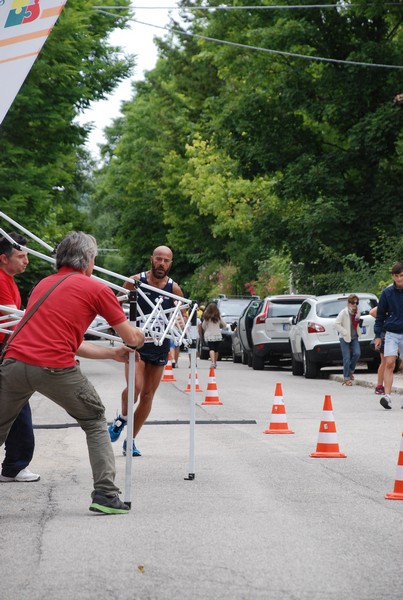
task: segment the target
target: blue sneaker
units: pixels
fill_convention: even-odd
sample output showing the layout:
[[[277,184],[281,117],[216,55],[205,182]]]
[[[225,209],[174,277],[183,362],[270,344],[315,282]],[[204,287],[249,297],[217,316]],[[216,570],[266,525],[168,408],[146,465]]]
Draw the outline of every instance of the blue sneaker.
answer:
[[[134,457],[141,456],[141,453],[137,448],[133,439],[132,446],[132,456]],[[127,440],[124,440],[123,445],[123,456],[126,456],[127,444]]]
[[[109,425],[108,430],[110,436],[111,442],[115,442],[119,439],[120,435],[127,423],[127,420],[123,419],[119,414],[111,425]]]

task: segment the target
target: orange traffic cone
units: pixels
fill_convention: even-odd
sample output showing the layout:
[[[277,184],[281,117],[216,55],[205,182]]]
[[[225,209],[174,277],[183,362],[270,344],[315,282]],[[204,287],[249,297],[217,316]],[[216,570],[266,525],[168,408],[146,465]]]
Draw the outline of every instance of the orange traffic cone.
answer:
[[[217,386],[215,378],[215,372],[213,367],[210,368],[208,384],[205,399],[201,404],[204,405],[208,404],[220,405],[224,404],[219,400]]]
[[[195,391],[197,392],[201,392],[204,391],[200,388],[199,383],[197,371],[196,370],[195,385]],[[187,387],[185,390],[185,392],[191,392],[191,373],[189,373],[189,375]]]
[[[346,455],[340,452],[337,437],[336,427],[334,419],[331,399],[331,395],[325,395],[323,410],[323,417],[320,425],[316,450],[317,451],[310,454],[311,457],[326,458],[346,458]]]
[[[164,382],[164,381],[175,382],[176,380],[173,374],[172,363],[171,357],[171,353],[169,351],[168,357],[168,361],[164,368],[163,375],[161,381]]]
[[[385,495],[385,499],[396,500],[403,500],[403,433],[401,443],[398,459],[398,463],[397,467],[396,478],[393,492]]]
[[[275,399],[272,407],[272,411],[271,420],[268,428],[263,432],[266,434],[294,434],[294,431],[290,430],[288,426],[285,407],[283,400],[283,396],[282,387],[281,383],[277,383],[275,390]]]

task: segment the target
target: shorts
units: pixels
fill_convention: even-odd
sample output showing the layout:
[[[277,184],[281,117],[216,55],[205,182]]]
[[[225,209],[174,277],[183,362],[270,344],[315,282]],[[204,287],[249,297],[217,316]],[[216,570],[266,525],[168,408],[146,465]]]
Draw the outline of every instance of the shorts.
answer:
[[[220,341],[207,341],[207,344],[210,351],[218,352]]]
[[[384,354],[385,342],[385,333],[384,330],[381,334],[381,343],[380,350],[379,350],[381,354]]]
[[[145,363],[150,364],[156,366],[165,366],[168,362],[168,354],[165,349],[157,346],[153,345],[149,348],[145,344],[140,350],[138,350],[140,357]]]
[[[397,356],[399,352],[401,357],[403,355],[403,333],[395,333],[386,331],[385,337],[384,350],[384,357],[391,356]]]

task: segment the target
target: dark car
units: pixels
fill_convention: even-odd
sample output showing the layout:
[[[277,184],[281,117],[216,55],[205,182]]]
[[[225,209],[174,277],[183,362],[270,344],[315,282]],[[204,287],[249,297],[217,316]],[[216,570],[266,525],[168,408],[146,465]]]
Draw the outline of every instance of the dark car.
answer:
[[[236,363],[248,364],[248,366],[252,366],[253,347],[251,334],[253,323],[261,305],[261,300],[253,299],[244,309],[239,318],[235,329],[232,336],[232,350],[233,362]]]
[[[220,311],[222,319],[228,325],[227,329],[221,331],[223,339],[220,343],[218,353],[218,361],[222,358],[232,357],[232,338],[234,329],[241,313],[250,304],[252,297],[234,297],[221,296],[218,298],[213,300],[217,305]],[[202,334],[200,344],[200,359],[209,359],[209,350]]]

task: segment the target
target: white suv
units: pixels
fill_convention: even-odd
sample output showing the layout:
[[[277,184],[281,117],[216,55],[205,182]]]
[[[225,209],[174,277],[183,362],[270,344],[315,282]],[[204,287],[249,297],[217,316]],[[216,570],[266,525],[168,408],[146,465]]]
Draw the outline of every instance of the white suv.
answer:
[[[290,317],[296,315],[303,301],[310,296],[304,295],[279,295],[266,297],[262,302],[254,319],[251,332],[252,344],[252,366],[254,370],[262,370],[266,361],[276,364],[284,357],[290,357],[289,339],[290,323]]]
[[[321,367],[342,364],[342,357],[339,340],[339,335],[334,326],[335,320],[341,310],[346,307],[348,294],[334,294],[307,298],[302,304],[297,316],[292,318],[292,323],[289,338],[291,348],[292,368],[293,375],[303,375],[307,378],[316,378]],[[374,325],[375,319],[369,315],[369,311],[378,304],[378,299],[374,294],[366,293],[357,293],[359,300],[358,308],[362,321],[362,333],[359,339],[361,350],[360,362],[366,362],[369,371],[375,372],[379,365],[379,354],[369,345],[374,337]]]

